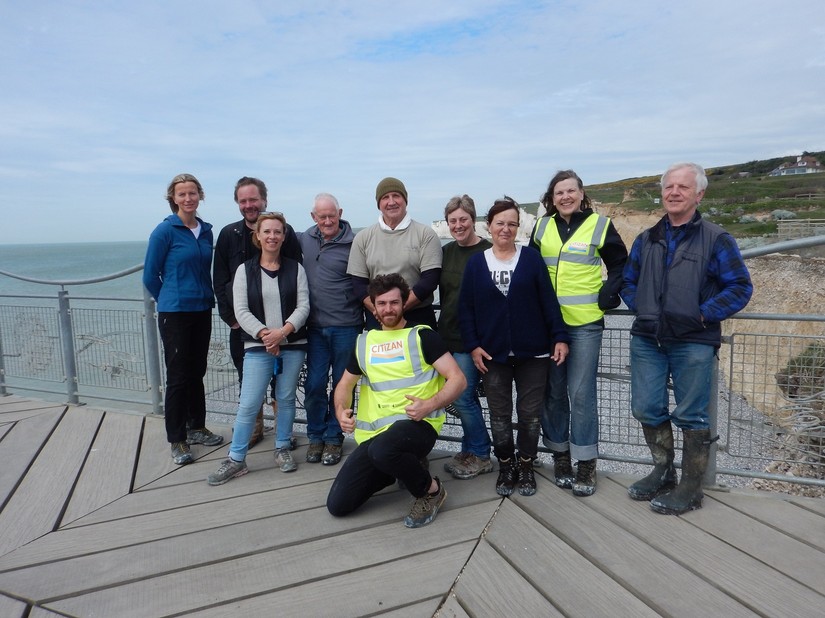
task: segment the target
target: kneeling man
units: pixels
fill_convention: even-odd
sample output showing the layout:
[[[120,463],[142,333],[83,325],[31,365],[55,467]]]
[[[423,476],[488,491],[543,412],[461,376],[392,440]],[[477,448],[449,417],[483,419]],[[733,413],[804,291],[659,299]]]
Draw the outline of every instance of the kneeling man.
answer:
[[[445,417],[445,407],[459,396],[466,387],[465,377],[438,334],[427,326],[408,327],[402,310],[410,294],[410,287],[398,273],[378,276],[370,282],[368,292],[382,329],[369,331],[360,335],[353,356],[334,392],[336,415],[343,432],[353,433],[358,446],[346,460],[331,488],[327,500],[328,511],[335,516],[343,516],[355,510],[375,493],[399,480],[415,498],[411,511],[404,520],[405,525],[412,528],[430,524],[447,496],[439,478],[431,476],[421,463],[434,446]],[[357,417],[353,416],[352,401],[353,389],[360,378],[361,383]]]

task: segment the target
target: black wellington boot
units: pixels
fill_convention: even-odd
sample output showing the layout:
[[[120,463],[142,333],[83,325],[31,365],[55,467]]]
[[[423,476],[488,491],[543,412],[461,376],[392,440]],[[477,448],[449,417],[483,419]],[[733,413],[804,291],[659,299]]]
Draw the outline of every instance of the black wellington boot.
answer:
[[[499,458],[499,473],[496,485],[496,492],[502,496],[510,496],[514,490],[518,480],[518,468],[513,456],[509,458]]]
[[[710,440],[710,432],[707,428],[702,430],[683,430],[683,443],[682,474],[680,482],[676,489],[655,498],[650,502],[651,509],[659,513],[677,515],[684,513],[688,511],[701,508],[703,499],[702,484],[703,477],[707,468],[710,446],[714,440]]]
[[[655,427],[643,425],[643,431],[647,444],[650,449],[655,466],[649,475],[631,485],[628,489],[628,494],[631,499],[649,501],[658,495],[676,487],[677,475],[674,463],[674,441],[671,422],[667,421]]]

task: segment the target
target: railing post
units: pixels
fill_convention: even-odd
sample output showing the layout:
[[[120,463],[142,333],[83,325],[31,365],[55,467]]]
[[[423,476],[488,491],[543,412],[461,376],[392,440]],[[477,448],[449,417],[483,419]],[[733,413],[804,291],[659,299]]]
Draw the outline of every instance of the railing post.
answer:
[[[5,377],[5,370],[3,346],[2,335],[2,329],[0,329],[0,396],[4,396],[9,395],[6,388]]]
[[[67,290],[60,290],[58,293],[59,311],[59,326],[62,352],[67,385],[68,399],[68,403],[73,404],[79,404],[78,391],[78,381],[71,310],[69,299],[69,294]]]
[[[710,435],[711,439],[718,435],[718,404],[719,398],[718,385],[719,359],[717,354],[714,354],[712,364],[713,364],[711,376],[710,390],[710,394],[708,406],[708,414]],[[703,480],[705,486],[711,487],[716,485],[718,441],[713,441],[710,446],[707,466]]]
[[[157,323],[156,318],[156,308],[155,301],[144,287],[143,291],[144,301],[144,329],[146,336],[146,356],[147,378],[152,400],[152,413],[161,415],[164,413],[162,404],[161,391],[160,349]]]

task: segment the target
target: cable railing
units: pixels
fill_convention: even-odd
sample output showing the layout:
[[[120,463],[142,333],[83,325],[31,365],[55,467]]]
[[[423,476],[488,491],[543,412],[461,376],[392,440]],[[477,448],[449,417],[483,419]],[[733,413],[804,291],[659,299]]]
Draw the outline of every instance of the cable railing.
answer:
[[[825,487],[825,313],[771,314],[741,313],[726,322],[710,413],[713,428],[721,436],[706,481],[720,474]],[[72,404],[106,404],[162,415],[164,374],[154,300],[142,289],[142,299],[71,295],[64,287],[108,281],[140,271],[142,264],[109,275],[82,280],[48,281],[0,271],[0,275],[58,288],[57,294],[0,294],[0,396],[18,392],[63,399]],[[618,310],[607,313],[597,380],[600,412],[600,457],[605,460],[632,463],[651,463],[640,426],[630,413],[629,333],[632,317],[628,311]],[[236,372],[229,353],[229,329],[214,312],[206,380],[207,412],[230,421],[236,410],[239,392]],[[825,236],[790,241],[743,251],[745,258],[825,244]],[[448,443],[461,440],[461,428],[458,418],[449,414],[440,438]],[[304,423],[303,371],[299,383],[296,422]],[[480,398],[486,417],[487,409],[482,386]],[[803,334],[788,334],[788,330],[808,330]]]

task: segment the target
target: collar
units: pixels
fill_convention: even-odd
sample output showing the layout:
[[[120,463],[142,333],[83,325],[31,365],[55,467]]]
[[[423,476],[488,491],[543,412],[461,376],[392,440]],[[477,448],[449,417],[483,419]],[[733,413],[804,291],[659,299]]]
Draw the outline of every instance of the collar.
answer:
[[[378,225],[382,230],[391,232],[403,230],[410,226],[412,220],[408,213],[407,213],[400,223],[396,226],[394,230],[387,225],[383,220],[383,214],[379,214]]]

